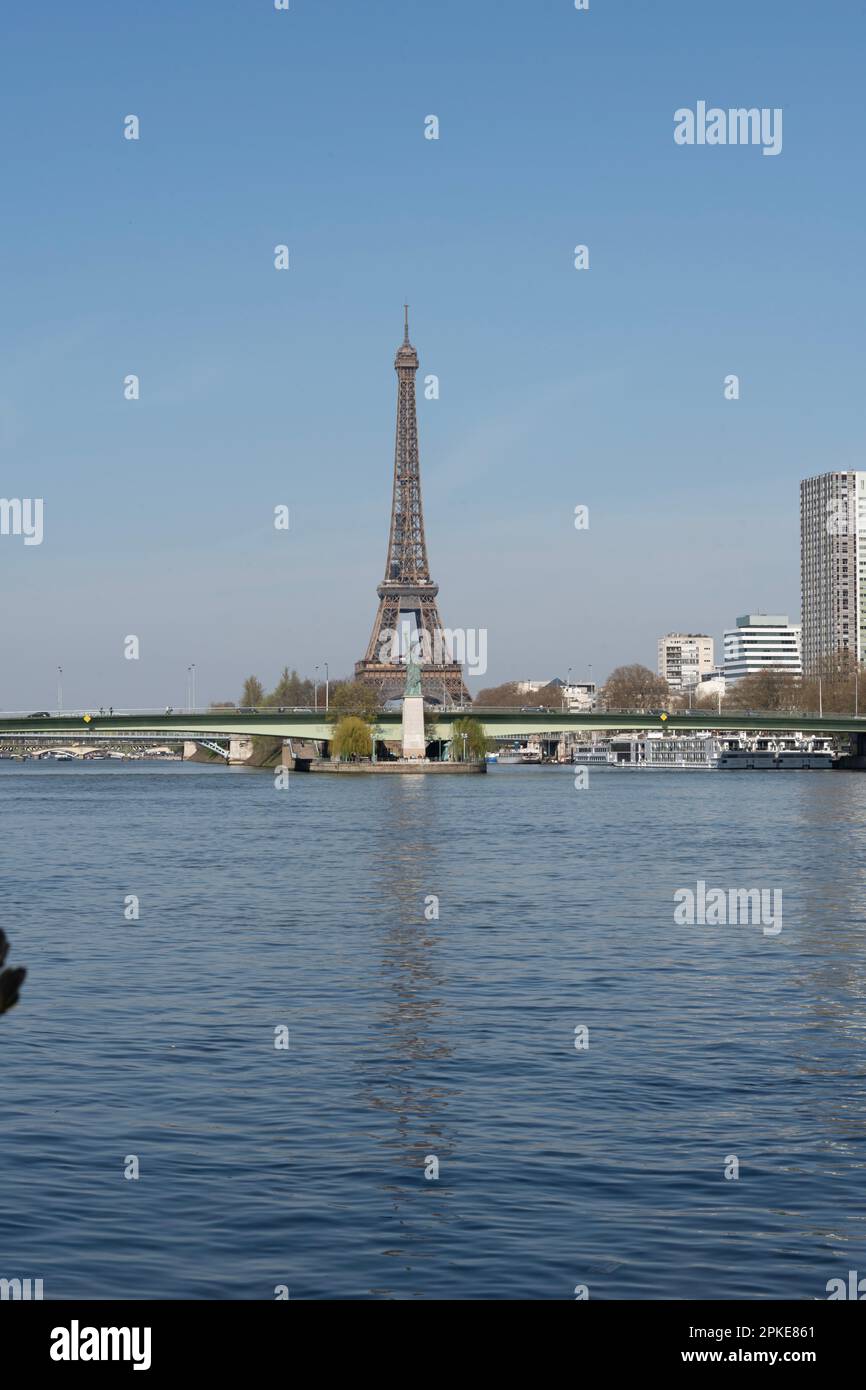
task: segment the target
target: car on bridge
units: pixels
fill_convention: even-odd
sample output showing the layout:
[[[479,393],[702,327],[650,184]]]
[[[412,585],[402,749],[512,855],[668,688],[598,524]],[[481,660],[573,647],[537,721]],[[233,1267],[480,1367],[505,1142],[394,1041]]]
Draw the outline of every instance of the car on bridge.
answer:
[[[38,718],[52,718],[50,712],[46,711],[39,711],[30,714],[26,717],[33,719]]]

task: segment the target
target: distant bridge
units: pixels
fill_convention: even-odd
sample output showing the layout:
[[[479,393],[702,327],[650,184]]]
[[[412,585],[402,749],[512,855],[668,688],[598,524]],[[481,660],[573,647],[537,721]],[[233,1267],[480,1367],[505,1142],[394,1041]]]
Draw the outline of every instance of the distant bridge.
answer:
[[[702,731],[753,732],[801,732],[818,736],[857,735],[858,750],[866,753],[866,716],[735,712],[716,714],[700,711],[674,713],[619,711],[569,713],[546,710],[528,711],[486,707],[436,711],[427,732],[431,739],[449,740],[454,721],[467,715],[482,722],[485,734],[492,739],[557,738],[563,733],[626,732],[656,729],[669,733]],[[174,713],[143,711],[108,715],[62,712],[43,719],[20,715],[0,715],[0,744],[26,739],[42,743],[59,736],[79,742],[95,738],[168,743],[261,735],[314,741],[331,739],[334,726],[323,711],[245,714],[232,709]],[[397,741],[402,733],[400,712],[381,713],[374,722],[376,737],[382,741]]]

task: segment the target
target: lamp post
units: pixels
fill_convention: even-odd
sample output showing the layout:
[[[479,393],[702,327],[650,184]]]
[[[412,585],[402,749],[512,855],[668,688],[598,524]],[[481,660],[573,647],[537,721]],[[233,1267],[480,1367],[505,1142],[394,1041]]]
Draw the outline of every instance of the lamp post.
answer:
[[[325,711],[327,714],[329,707],[329,666],[327,662],[324,663],[325,675]]]
[[[61,666],[58,665],[57,669],[58,673],[58,694],[57,698],[58,704],[58,712],[62,712],[63,707],[62,684],[63,671]]]

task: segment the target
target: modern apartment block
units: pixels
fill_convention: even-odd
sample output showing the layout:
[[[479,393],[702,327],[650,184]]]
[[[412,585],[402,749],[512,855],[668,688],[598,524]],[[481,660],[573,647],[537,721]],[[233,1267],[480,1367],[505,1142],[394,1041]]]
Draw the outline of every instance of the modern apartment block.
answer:
[[[842,651],[861,662],[866,656],[866,472],[851,470],[823,474],[800,481],[801,534],[801,583],[804,668],[807,674],[817,674],[828,668]]]
[[[673,690],[683,690],[697,685],[704,674],[712,670],[714,663],[714,643],[712,638],[703,634],[671,633],[658,640],[658,674],[665,679]]]
[[[736,618],[736,627],[724,632],[724,672],[726,684],[771,667],[796,676],[802,675],[801,629],[799,625],[790,624],[787,615],[749,614]]]

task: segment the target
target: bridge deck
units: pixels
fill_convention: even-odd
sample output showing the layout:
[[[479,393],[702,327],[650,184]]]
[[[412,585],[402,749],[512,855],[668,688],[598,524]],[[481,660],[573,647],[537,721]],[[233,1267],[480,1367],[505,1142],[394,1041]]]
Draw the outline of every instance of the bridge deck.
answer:
[[[658,713],[618,712],[566,713],[475,707],[465,710],[439,712],[430,730],[431,737],[448,739],[454,720],[468,715],[481,721],[488,737],[556,736],[564,732],[642,731],[652,729],[683,732],[703,730],[760,732],[795,731],[817,734],[866,733],[866,716],[831,714],[725,713],[720,715],[703,712],[673,713],[663,719]],[[65,713],[39,719],[16,716],[0,716],[0,743],[5,739],[34,738],[59,735],[135,735],[172,740],[257,735],[315,739],[330,739],[334,725],[321,713],[259,713],[251,715],[209,710],[205,712],[161,714],[146,712],[91,716],[87,721],[82,714]],[[397,712],[380,715],[375,723],[379,739],[398,739],[402,716]]]

